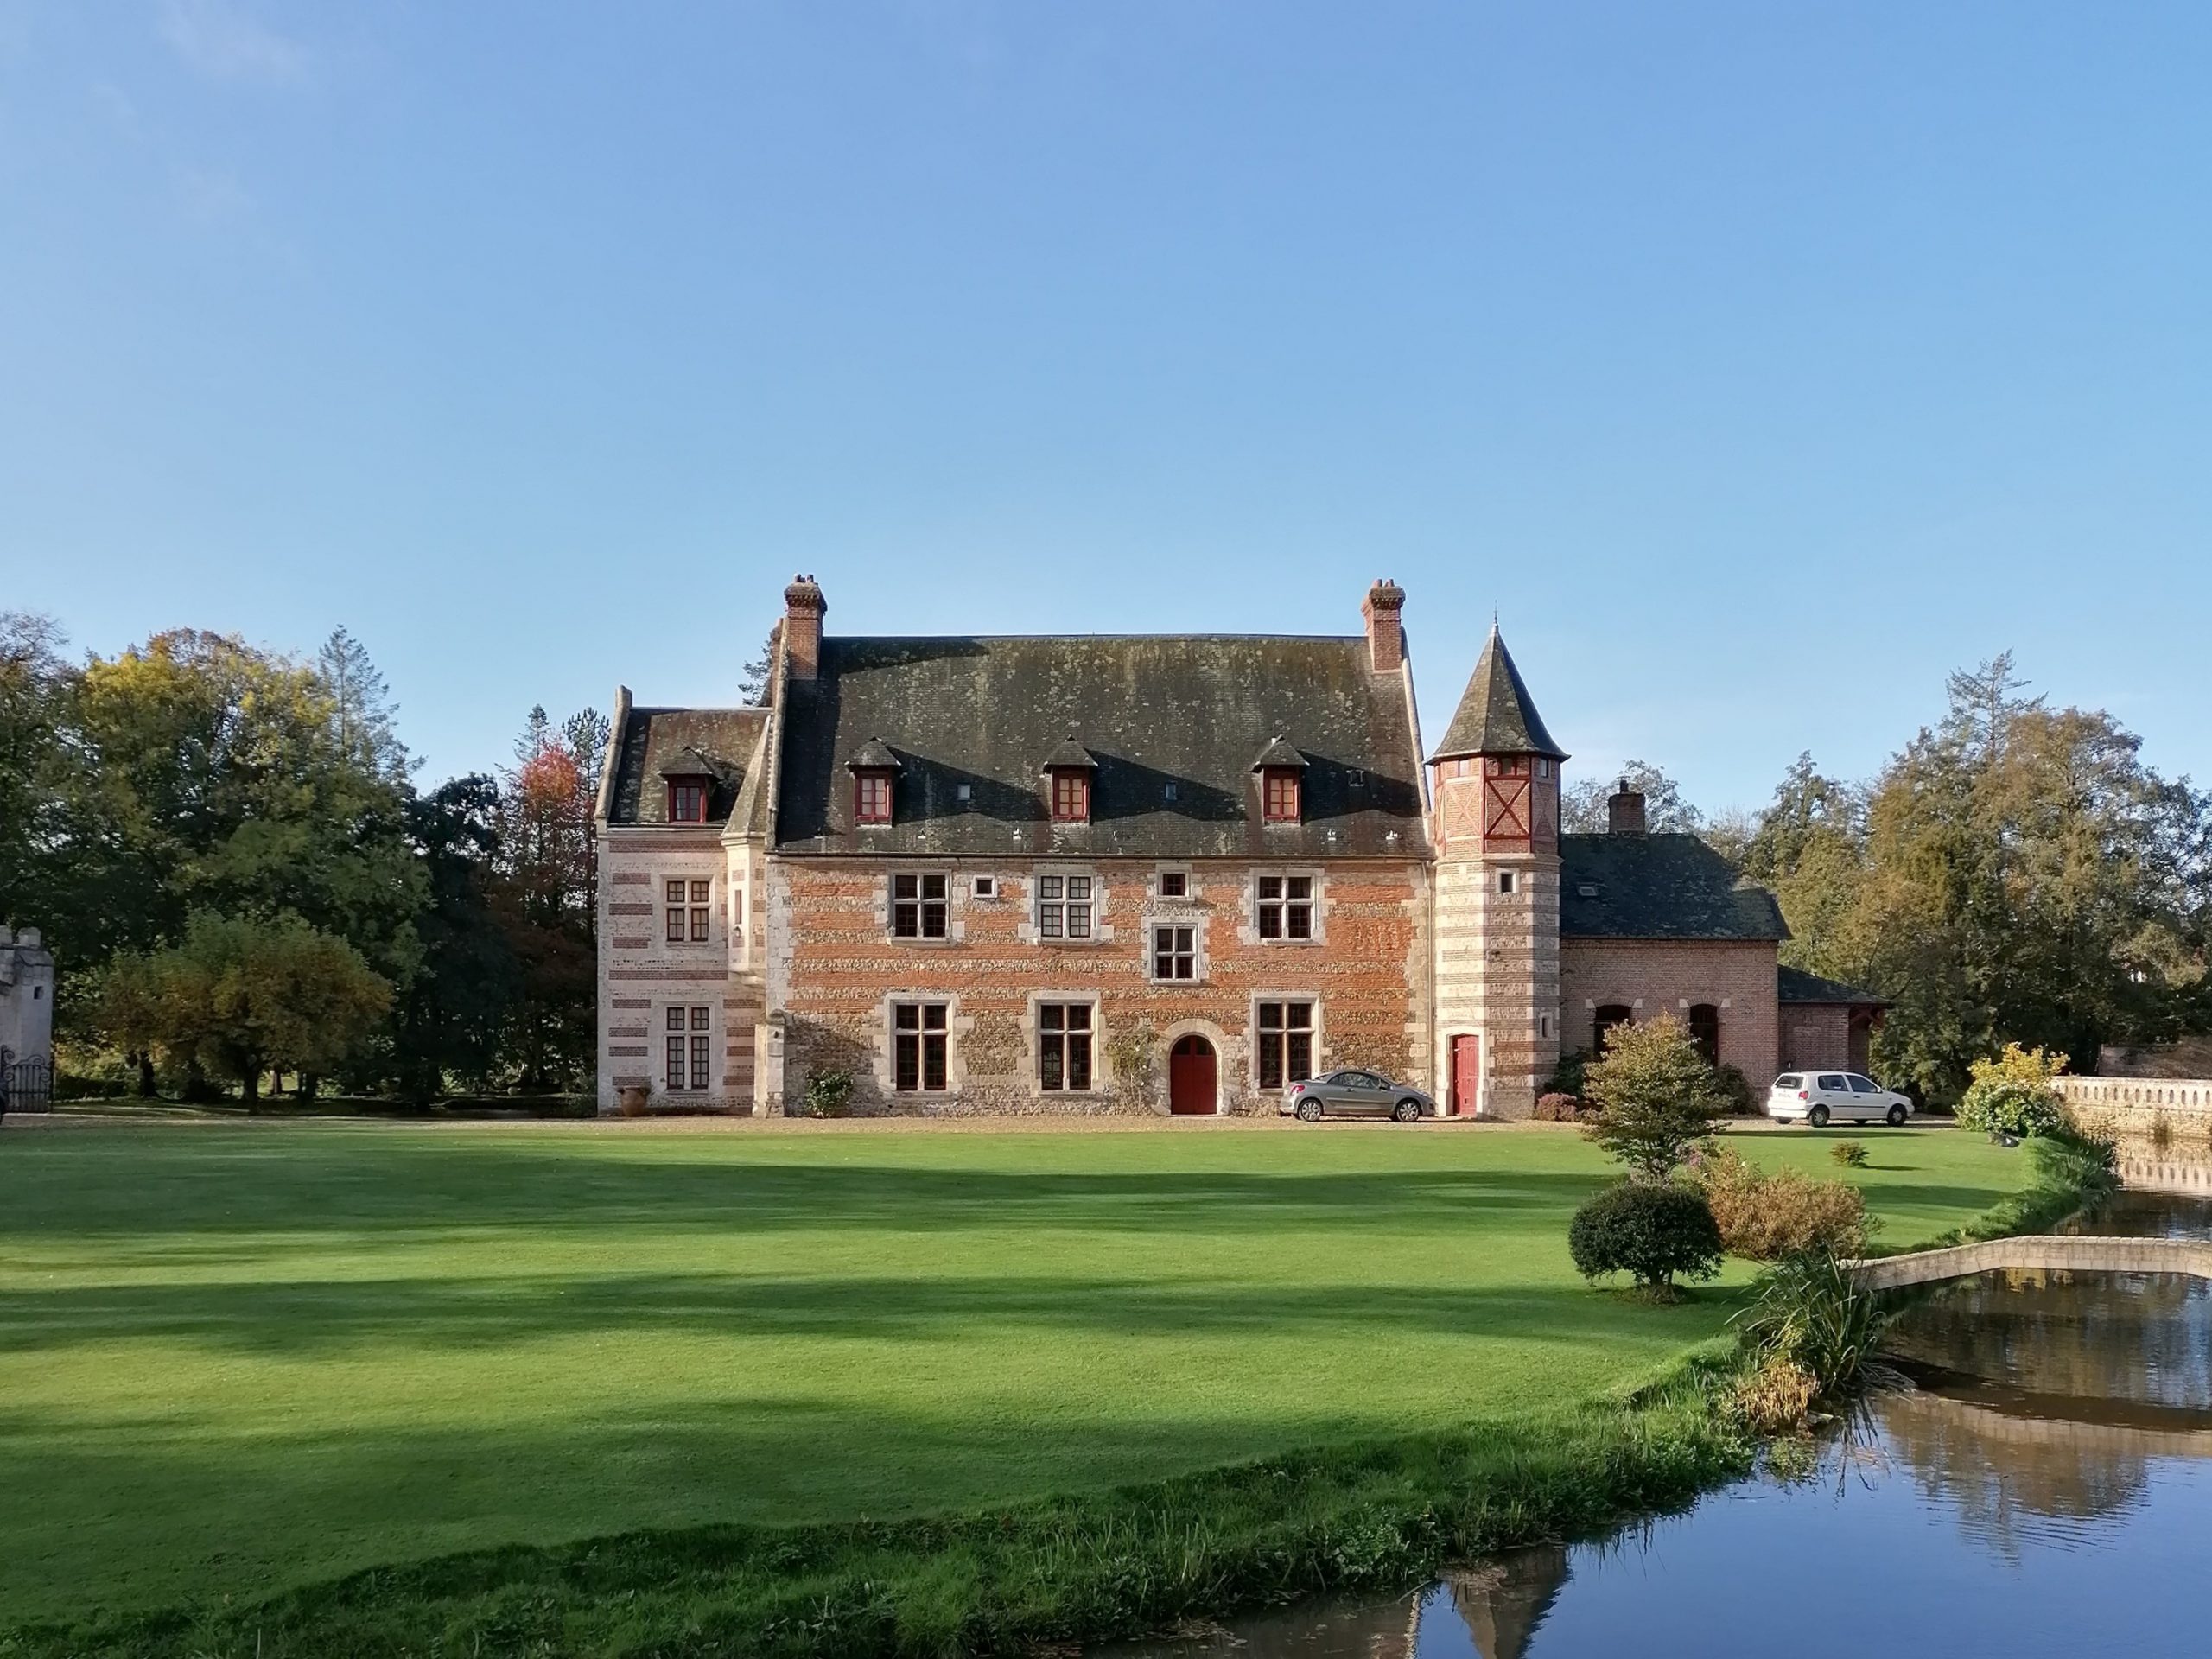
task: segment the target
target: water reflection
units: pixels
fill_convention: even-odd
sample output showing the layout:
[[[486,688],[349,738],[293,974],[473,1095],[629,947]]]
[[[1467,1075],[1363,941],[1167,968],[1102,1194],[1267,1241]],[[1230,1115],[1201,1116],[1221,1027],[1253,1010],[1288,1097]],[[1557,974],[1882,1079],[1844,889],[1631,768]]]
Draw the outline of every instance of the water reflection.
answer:
[[[1831,1436],[1809,1469],[1763,1475],[1713,1495],[1683,1516],[1655,1522],[1605,1543],[1516,1552],[1390,1600],[1299,1608],[1124,1651],[1133,1654],[1329,1659],[1522,1659],[1787,1653],[1811,1659],[1883,1651],[1967,1656],[2199,1655],[2212,1651],[2212,1588],[2202,1563],[2212,1534],[2212,1285],[2164,1275],[1999,1274],[1942,1288],[1902,1312],[1890,1345],[1910,1385],[1872,1395],[1853,1430]],[[2130,1192],[2091,1229],[2133,1236],[2212,1236],[2212,1204],[2199,1197]]]

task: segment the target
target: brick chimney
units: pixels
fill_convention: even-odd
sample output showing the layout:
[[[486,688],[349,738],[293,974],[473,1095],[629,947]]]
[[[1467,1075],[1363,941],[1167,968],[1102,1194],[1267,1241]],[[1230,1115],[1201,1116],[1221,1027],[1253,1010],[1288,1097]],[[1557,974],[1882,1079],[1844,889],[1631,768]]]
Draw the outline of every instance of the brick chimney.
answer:
[[[1643,792],[1630,788],[1627,780],[1624,778],[1618,784],[1616,791],[1608,798],[1608,833],[1617,835],[1642,835],[1647,832],[1646,800]]]
[[[1370,652],[1371,672],[1397,672],[1406,659],[1401,614],[1406,595],[1403,590],[1389,579],[1377,579],[1370,588],[1362,607]]]
[[[789,679],[812,682],[818,676],[823,619],[828,607],[822,590],[811,575],[798,575],[784,591],[786,606],[782,628]]]

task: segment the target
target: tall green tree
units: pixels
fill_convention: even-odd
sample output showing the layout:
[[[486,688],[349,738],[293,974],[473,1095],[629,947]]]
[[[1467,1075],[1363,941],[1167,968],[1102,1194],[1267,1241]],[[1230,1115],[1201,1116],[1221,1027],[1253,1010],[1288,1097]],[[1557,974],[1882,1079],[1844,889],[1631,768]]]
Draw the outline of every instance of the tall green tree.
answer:
[[[1704,829],[1703,815],[1683,797],[1680,785],[1660,767],[1639,759],[1603,776],[1585,779],[1567,787],[1561,799],[1561,829],[1567,833],[1602,833],[1608,828],[1608,800],[1621,782],[1644,795],[1647,828],[1654,833],[1675,832],[1698,834]]]
[[[236,1079],[246,1101],[257,1099],[262,1074],[272,1069],[316,1072],[339,1065],[390,1006],[391,988],[349,944],[316,931],[295,915],[271,920],[226,918],[201,911],[188,919],[179,944],[155,950],[118,954],[104,975],[103,1020],[122,1042],[139,1050],[159,1050],[177,1064],[200,1066]]]

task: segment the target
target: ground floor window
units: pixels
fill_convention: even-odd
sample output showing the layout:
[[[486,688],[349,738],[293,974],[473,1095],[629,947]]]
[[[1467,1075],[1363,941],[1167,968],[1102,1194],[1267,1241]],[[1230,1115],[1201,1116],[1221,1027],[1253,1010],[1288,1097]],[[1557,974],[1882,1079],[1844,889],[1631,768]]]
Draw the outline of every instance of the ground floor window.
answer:
[[[947,1089],[947,1051],[948,1009],[945,1004],[902,1002],[893,1005],[894,1088],[897,1092],[939,1092]]]
[[[1039,1088],[1046,1091],[1087,1091],[1092,1087],[1092,1007],[1087,1003],[1043,1003],[1038,1007]]]
[[[1258,1082],[1262,1089],[1279,1089],[1289,1083],[1308,1080],[1313,1074],[1314,1003],[1307,1001],[1264,1001],[1258,1006],[1257,1036]]]
[[[1593,1013],[1592,1042],[1592,1054],[1600,1057],[1605,1053],[1612,1029],[1632,1023],[1634,1011],[1627,1005],[1611,1004],[1599,1006]]]
[[[1688,1011],[1688,1024],[1689,1034],[1709,1065],[1718,1065],[1719,1061],[1720,1012],[1717,1005],[1701,1004],[1694,1005]]]
[[[672,1092],[704,1090],[710,1086],[709,1008],[706,1007],[670,1007],[666,1011],[665,1088]]]

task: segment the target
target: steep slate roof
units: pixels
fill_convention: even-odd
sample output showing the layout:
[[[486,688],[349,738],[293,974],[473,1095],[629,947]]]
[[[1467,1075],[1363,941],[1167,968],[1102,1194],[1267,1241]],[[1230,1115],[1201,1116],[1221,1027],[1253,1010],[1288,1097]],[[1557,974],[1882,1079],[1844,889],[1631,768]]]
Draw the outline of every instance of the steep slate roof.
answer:
[[[1416,749],[1402,677],[1371,673],[1364,639],[1169,635],[825,639],[817,680],[786,685],[775,847],[783,853],[1116,856],[1426,855]],[[857,830],[843,760],[869,737],[880,737],[899,757],[893,825]],[[1279,733],[1306,757],[1302,824],[1262,823],[1252,760]],[[1051,823],[1038,774],[1071,734],[1096,762],[1088,825]]]
[[[1435,760],[1485,754],[1537,754],[1561,760],[1567,757],[1545,728],[1525,684],[1494,625],[1443,740],[1429,758]]]
[[[633,707],[620,732],[610,734],[616,749],[615,774],[608,820],[611,824],[658,824],[668,823],[665,777],[697,774],[703,766],[709,778],[708,823],[718,825],[727,819],[735,803],[767,713],[765,709],[697,709]]]
[[[1562,938],[1710,940],[1778,941],[1790,936],[1772,893],[1763,888],[1739,883],[1731,865],[1703,841],[1688,834],[1578,834],[1560,836],[1560,930]]]
[[[1786,965],[1779,965],[1777,971],[1777,991],[1779,1002],[1802,1004],[1840,1004],[1866,1007],[1891,1007],[1889,1000],[1870,992]]]

